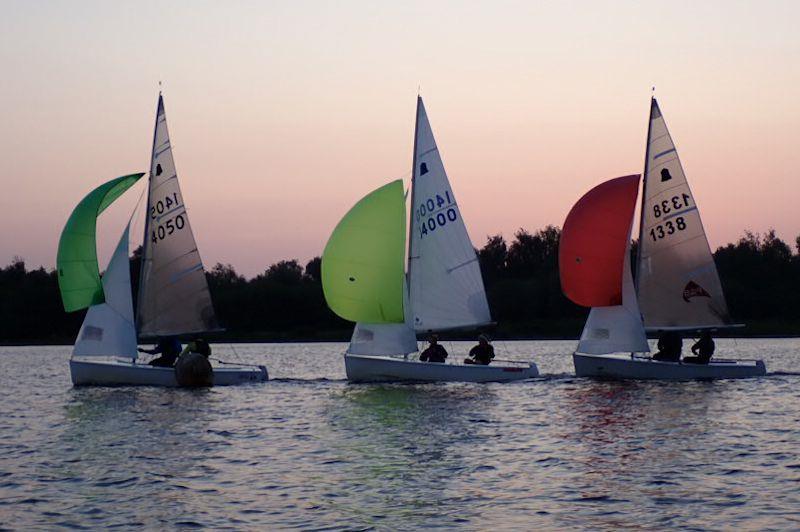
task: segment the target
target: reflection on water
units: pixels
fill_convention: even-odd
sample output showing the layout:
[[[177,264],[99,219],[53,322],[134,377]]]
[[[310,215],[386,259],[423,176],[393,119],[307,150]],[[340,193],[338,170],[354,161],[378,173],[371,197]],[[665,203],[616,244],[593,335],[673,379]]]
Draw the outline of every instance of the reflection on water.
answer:
[[[184,526],[243,529],[322,528],[410,530],[422,527],[604,529],[635,528],[798,528],[800,524],[800,459],[796,449],[800,436],[800,380],[793,374],[800,340],[719,341],[721,356],[764,356],[774,376],[754,380],[681,383],[601,382],[571,377],[570,342],[508,342],[502,346],[504,358],[535,358],[544,378],[509,384],[350,385],[345,380],[339,344],[260,345],[215,348],[215,352],[267,365],[277,379],[266,384],[198,391],[147,388],[73,389],[68,381],[68,348],[0,348],[4,369],[0,384],[11,400],[0,402],[0,513],[4,525],[18,528],[99,527],[173,528]]]

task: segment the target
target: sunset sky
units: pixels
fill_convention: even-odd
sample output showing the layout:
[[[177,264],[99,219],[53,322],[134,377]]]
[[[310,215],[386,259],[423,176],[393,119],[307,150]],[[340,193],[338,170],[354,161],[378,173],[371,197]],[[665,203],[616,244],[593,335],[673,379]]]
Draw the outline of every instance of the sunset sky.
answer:
[[[561,224],[569,208],[586,190],[605,179],[642,171],[650,92],[653,85],[702,214],[712,247],[738,238],[745,229],[763,232],[772,227],[791,244],[800,232],[800,97],[800,2],[785,1],[570,2],[566,1],[244,2],[64,2],[0,0],[0,118],[0,173],[6,188],[0,196],[0,266],[19,255],[31,266],[54,267],[59,232],[75,204],[94,187],[111,178],[148,169],[156,102],[161,79],[176,165],[198,244],[207,267],[225,261],[250,277],[279,259],[296,258],[303,262],[320,253],[335,223],[360,197],[390,180],[409,175],[413,141],[415,98],[420,87],[444,162],[474,244],[481,247],[488,235]],[[101,257],[106,260],[143,187],[142,182],[100,218]]]

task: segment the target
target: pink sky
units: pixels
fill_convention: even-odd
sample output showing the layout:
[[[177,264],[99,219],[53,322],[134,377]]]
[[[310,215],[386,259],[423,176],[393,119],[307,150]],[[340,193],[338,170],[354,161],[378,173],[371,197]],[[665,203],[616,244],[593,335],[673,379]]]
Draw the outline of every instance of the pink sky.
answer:
[[[165,102],[177,168],[204,263],[230,262],[249,277],[284,257],[305,261],[320,253],[337,220],[365,193],[410,171],[415,99],[419,85],[452,183],[475,246],[482,246],[487,235],[560,224],[578,196],[604,179],[642,171],[650,89],[653,84],[699,205],[712,247],[738,238],[746,228],[762,232],[773,226],[791,244],[800,232],[798,169],[800,161],[800,35],[797,31],[800,5],[794,2],[412,2],[174,2],[5,2],[0,27],[0,117],[0,174],[7,186],[0,198],[0,265],[19,254],[31,265],[54,266],[58,236],[71,209],[90,189],[111,177],[147,169],[159,79],[164,81]],[[100,219],[101,256],[106,259],[141,190],[140,184]]]

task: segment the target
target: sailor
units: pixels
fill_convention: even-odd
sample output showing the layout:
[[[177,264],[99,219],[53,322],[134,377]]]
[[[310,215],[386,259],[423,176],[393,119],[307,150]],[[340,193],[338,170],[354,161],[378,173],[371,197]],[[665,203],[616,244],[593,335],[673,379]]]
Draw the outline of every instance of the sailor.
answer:
[[[708,364],[715,350],[715,344],[712,338],[710,331],[706,330],[701,333],[700,339],[691,347],[691,351],[696,356],[686,357],[682,361],[686,363],[703,364]]]
[[[448,355],[447,351],[442,346],[438,344],[438,336],[434,334],[431,334],[428,341],[430,346],[424,350],[420,355],[420,361],[429,362],[444,363]]]
[[[667,331],[660,334],[657,346],[659,350],[653,355],[652,360],[672,362],[679,362],[681,355],[683,345],[681,336],[676,331]]]
[[[160,337],[155,347],[151,350],[138,348],[139,352],[150,354],[160,354],[160,356],[150,361],[149,365],[157,367],[173,367],[178,357],[181,353],[182,347],[180,342],[176,337],[169,336],[165,337]]]
[[[479,343],[470,350],[469,357],[464,359],[464,364],[485,365],[489,365],[495,356],[493,347],[489,342],[487,335],[481,334],[478,338]]]

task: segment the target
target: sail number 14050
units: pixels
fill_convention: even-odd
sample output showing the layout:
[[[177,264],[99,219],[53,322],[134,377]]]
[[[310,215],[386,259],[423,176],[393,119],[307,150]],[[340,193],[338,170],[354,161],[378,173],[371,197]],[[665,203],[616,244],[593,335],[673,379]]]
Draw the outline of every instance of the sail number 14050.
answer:
[[[458,217],[458,213],[449,191],[445,191],[442,193],[437,193],[421,202],[415,213],[415,218],[419,225],[420,238],[422,238],[430,232],[434,231],[439,227],[444,227],[447,223],[456,221]]]

